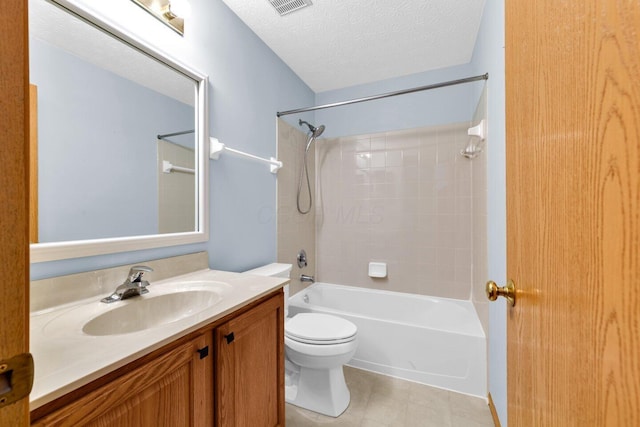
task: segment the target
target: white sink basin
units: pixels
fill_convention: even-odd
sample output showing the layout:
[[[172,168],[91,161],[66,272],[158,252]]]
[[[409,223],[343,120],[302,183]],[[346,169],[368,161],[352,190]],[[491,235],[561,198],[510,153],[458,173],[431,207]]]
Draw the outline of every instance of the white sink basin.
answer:
[[[197,290],[171,293],[148,297],[139,300],[131,299],[130,303],[106,312],[96,317],[84,324],[82,331],[86,334],[94,336],[100,336],[131,333],[177,321],[198,313],[216,304],[222,299],[220,294],[214,291]]]
[[[157,286],[151,285],[147,294],[107,304],[97,299],[64,311],[44,325],[43,332],[50,336],[62,336],[70,333],[93,336],[107,336],[133,333],[159,327],[191,317],[215,306],[225,299],[233,287],[225,282],[209,281],[191,281],[187,282],[162,284]]]

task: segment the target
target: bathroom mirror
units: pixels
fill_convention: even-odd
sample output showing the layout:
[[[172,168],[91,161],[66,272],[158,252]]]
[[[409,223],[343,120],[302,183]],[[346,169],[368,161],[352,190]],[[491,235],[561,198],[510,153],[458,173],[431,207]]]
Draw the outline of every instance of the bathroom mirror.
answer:
[[[207,175],[205,152],[207,139],[207,78],[164,55],[123,31],[65,0],[29,0],[31,109],[32,133],[38,137],[32,144],[32,226],[31,263],[207,241],[206,189]]]

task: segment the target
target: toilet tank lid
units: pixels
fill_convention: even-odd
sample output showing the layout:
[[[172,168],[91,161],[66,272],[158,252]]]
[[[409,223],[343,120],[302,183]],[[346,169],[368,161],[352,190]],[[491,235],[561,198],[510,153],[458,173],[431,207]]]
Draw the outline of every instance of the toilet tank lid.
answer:
[[[266,265],[249,270],[244,273],[262,276],[277,277],[282,277],[286,278],[290,277],[290,272],[292,268],[292,264],[278,263],[273,263]]]

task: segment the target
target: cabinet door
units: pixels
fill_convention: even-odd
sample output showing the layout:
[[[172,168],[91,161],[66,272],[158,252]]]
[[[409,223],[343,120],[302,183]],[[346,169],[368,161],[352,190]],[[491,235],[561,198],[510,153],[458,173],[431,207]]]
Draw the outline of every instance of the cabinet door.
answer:
[[[284,426],[284,334],[283,297],[281,293],[215,329],[216,361],[216,425],[220,427],[265,427]]]
[[[87,394],[81,398],[35,422],[35,426],[64,426],[137,427],[211,426],[213,421],[212,356],[201,359],[198,350],[207,346],[211,349],[211,334],[206,334],[184,344],[103,386]]]

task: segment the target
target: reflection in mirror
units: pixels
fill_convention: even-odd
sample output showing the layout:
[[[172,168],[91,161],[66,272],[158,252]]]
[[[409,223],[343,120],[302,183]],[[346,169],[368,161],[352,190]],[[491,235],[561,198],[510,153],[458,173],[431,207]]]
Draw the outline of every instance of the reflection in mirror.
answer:
[[[76,16],[68,11],[45,0],[30,0],[30,81],[37,89],[37,109],[31,113],[37,125],[37,236],[32,236],[33,243],[59,243],[176,233],[200,232],[198,196],[200,174],[197,155],[204,131],[199,108],[203,82],[184,69],[178,69],[168,60],[161,61],[121,40]]]
[[[190,13],[190,7],[187,0],[132,0],[133,2],[141,7],[157,19],[179,34],[184,36],[184,29],[185,19]]]

